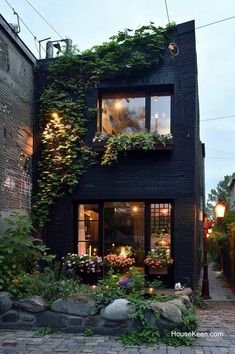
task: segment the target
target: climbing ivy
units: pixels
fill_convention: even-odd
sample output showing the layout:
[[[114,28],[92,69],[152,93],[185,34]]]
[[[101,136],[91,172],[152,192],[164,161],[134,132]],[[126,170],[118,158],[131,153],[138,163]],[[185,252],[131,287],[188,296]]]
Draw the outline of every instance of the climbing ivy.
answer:
[[[119,76],[131,76],[134,72],[149,69],[158,64],[163,59],[169,32],[174,28],[175,24],[168,24],[165,28],[157,27],[151,22],[149,26],[143,26],[135,31],[128,29],[121,31],[115,36],[111,37],[109,41],[81,52],[75,49],[65,53],[49,63],[47,78],[47,86],[41,96],[40,102],[41,106],[40,114],[42,151],[38,168],[39,177],[36,191],[33,201],[33,211],[34,225],[36,229],[42,228],[48,218],[50,206],[67,190],[72,191],[78,183],[78,179],[95,160],[95,156],[89,147],[84,144],[83,139],[86,132],[86,122],[96,114],[96,109],[89,109],[86,105],[85,98],[87,91],[91,88],[96,88],[101,80],[113,78]]]

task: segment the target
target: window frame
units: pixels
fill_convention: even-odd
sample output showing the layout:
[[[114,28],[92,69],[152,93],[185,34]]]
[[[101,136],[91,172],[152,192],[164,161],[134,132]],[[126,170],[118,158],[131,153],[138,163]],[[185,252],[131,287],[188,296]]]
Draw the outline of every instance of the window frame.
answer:
[[[169,134],[172,134],[173,122],[173,112],[174,112],[173,108],[174,104],[173,105],[174,96],[172,87],[168,87],[163,89],[161,88],[153,87],[151,88],[137,88],[139,89],[133,88],[117,88],[113,89],[113,88],[102,90],[99,92],[97,105],[98,105],[97,128],[97,132],[102,133],[102,99],[103,95],[121,94],[121,93],[125,94],[132,93],[142,93],[145,99],[145,130],[150,132],[151,126],[151,96],[166,96],[170,97],[170,130]]]

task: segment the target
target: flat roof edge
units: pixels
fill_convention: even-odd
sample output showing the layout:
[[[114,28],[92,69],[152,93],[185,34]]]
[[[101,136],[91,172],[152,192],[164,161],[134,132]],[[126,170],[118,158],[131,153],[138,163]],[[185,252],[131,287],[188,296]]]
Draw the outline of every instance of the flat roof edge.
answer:
[[[0,13],[0,26],[10,38],[20,49],[27,58],[34,64],[35,64],[37,59],[36,58],[30,50],[20,38],[14,31],[9,24]]]

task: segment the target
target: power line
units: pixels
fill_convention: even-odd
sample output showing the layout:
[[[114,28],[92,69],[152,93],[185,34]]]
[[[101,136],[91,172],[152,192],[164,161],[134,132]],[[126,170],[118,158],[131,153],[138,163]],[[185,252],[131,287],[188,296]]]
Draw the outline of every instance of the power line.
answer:
[[[211,148],[206,146],[206,151],[208,149],[216,152],[226,154],[227,155],[231,155],[235,158],[234,154],[232,153],[219,150]]]
[[[235,18],[235,16],[233,16],[223,19],[213,22],[200,26],[195,28],[195,30],[199,29],[212,25],[222,22],[233,19]]]
[[[170,21],[168,9],[167,0],[164,0],[165,4],[166,12],[167,13],[168,23],[170,23]]]
[[[204,157],[207,159],[219,159],[228,160],[235,159],[235,156],[234,158],[230,157],[232,158],[228,157],[229,158],[225,157]]]
[[[199,120],[202,122],[203,121],[217,120],[220,119],[225,119],[235,117],[235,115],[232,115],[228,116],[224,116],[212,118]]]
[[[40,12],[39,14],[39,11],[27,0],[25,0],[32,9],[41,17],[54,32],[62,39],[64,38],[56,31],[56,30],[46,19],[43,15],[42,16]]]
[[[15,10],[8,1],[9,0],[5,0],[5,1],[7,4],[11,9],[12,10],[14,15],[18,15],[17,16],[20,20],[22,23],[34,38],[34,41],[37,41],[39,45],[39,42],[36,35],[34,34],[24,21]],[[39,52],[38,48],[36,46],[37,51]],[[42,47],[44,51],[46,50]]]

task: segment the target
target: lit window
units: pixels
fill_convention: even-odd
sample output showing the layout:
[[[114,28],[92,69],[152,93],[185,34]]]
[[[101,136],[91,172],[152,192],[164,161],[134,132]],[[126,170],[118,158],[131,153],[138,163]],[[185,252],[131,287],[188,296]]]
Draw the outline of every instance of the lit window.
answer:
[[[155,95],[157,96],[151,96],[151,115],[150,130],[151,132],[155,132],[161,134],[168,134],[171,132],[170,129],[170,121],[171,111],[170,113],[171,97],[169,96],[159,96]]]
[[[99,255],[98,251],[99,231],[99,219],[98,204],[80,204],[78,207],[78,255],[87,254],[91,256]]]
[[[110,95],[104,95],[102,98],[102,132],[108,134],[117,134],[132,133],[140,131],[145,129],[145,97],[140,94],[136,94],[126,93],[128,94]]]

